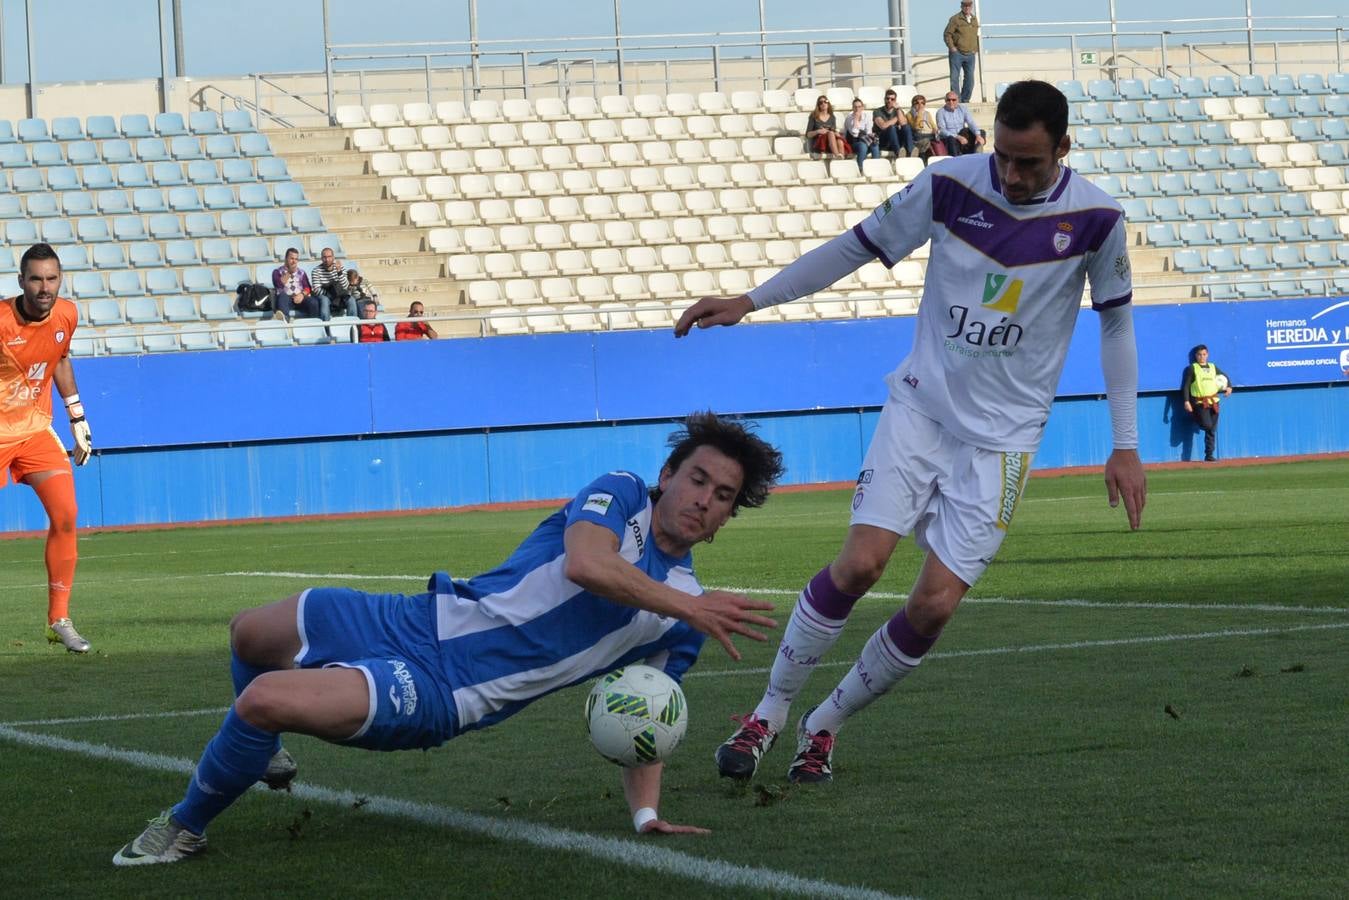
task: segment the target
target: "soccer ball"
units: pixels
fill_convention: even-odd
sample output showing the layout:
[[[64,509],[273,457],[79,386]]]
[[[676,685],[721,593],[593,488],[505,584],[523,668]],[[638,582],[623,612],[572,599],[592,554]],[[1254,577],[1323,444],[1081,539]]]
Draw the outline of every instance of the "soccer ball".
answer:
[[[1215,381],[1218,391],[1223,391],[1227,389],[1229,385],[1229,379],[1224,375],[1220,374],[1216,376]]]
[[[630,665],[604,675],[594,686],[586,700],[585,714],[591,742],[603,757],[621,766],[633,767],[667,759],[684,737],[688,721],[686,700],[680,686],[661,670],[645,665]]]

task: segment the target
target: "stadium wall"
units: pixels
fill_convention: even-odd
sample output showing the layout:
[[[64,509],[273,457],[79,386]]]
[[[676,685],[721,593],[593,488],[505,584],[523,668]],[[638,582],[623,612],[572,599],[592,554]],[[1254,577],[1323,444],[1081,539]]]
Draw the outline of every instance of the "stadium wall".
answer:
[[[887,318],[749,326],[701,332],[677,344],[667,331],[611,332],[78,359],[75,367],[101,453],[76,476],[82,527],[433,508],[564,496],[598,472],[620,467],[655,476],[673,420],[701,407],[751,415],[787,456],[790,484],[853,479],[885,396],[883,378],[911,345],[915,318]],[[1147,462],[1194,458],[1199,441],[1175,397],[1190,346],[1203,340],[1240,389],[1225,405],[1219,453],[1227,458],[1349,451],[1349,299],[1139,307],[1141,453]],[[1110,449],[1110,429],[1097,353],[1096,315],[1084,310],[1060,383],[1058,399],[1035,465],[1040,468],[1101,464]],[[0,490],[0,525],[5,531],[42,529],[46,520],[31,490]]]

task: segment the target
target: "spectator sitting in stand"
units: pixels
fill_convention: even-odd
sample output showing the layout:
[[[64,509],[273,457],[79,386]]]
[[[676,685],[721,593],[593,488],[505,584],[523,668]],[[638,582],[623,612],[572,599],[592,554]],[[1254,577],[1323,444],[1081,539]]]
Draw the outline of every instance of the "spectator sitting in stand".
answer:
[[[369,280],[363,277],[359,271],[353,268],[347,268],[346,273],[351,297],[356,303],[358,310],[363,301],[370,300],[375,301],[378,309],[379,303],[377,292]]]
[[[395,339],[401,341],[407,340],[434,339],[438,337],[437,331],[427,322],[423,321],[414,322],[408,321],[401,321],[396,324],[395,331]],[[424,305],[419,301],[413,301],[410,306],[408,313],[408,318],[421,318],[425,316]]]
[[[979,152],[985,141],[984,135],[978,128],[967,110],[960,105],[959,97],[953,92],[948,92],[945,97],[945,106],[936,113],[937,136],[946,144],[949,155],[956,156],[968,153]]]
[[[920,94],[913,97],[911,108],[905,117],[912,141],[911,157],[915,151],[926,165],[933,148],[932,143],[936,135],[936,125],[928,108],[926,98]]]
[[[873,112],[874,129],[879,141],[880,151],[894,153],[897,158],[902,148],[906,156],[912,156],[915,147],[914,132],[906,118],[905,113],[897,107],[897,96],[894,90],[887,90],[884,97],[884,105]]]
[[[277,311],[288,321],[298,316],[318,317],[325,321],[329,320],[330,314],[327,304],[314,297],[308,275],[298,266],[299,252],[294,247],[286,249],[283,265],[273,270],[272,281]]]
[[[816,106],[808,118],[805,135],[809,149],[813,152],[827,154],[833,158],[842,158],[845,153],[845,143],[839,135],[836,120],[832,106],[826,96],[821,95],[817,100]]]
[[[329,313],[339,311],[348,316],[356,316],[358,312],[356,300],[352,297],[347,276],[343,265],[336,260],[332,248],[325,247],[321,253],[321,262],[310,271],[310,279],[315,294],[319,295],[321,305],[325,299]]]
[[[868,157],[879,158],[880,148],[876,134],[873,128],[873,118],[871,113],[865,110],[862,100],[854,99],[852,103],[852,111],[844,120],[844,135],[856,157],[859,173],[862,172],[864,160]]]
[[[383,323],[376,320],[377,308],[375,301],[367,300],[362,303],[359,317],[361,321],[353,326],[353,338],[355,343],[382,342],[387,342],[391,340],[387,329]]]

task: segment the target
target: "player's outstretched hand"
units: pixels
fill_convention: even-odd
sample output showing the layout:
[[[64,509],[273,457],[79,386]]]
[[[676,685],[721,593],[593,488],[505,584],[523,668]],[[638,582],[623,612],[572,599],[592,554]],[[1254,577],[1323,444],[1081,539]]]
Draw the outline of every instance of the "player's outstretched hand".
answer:
[[[766,635],[749,626],[776,628],[776,622],[755,612],[775,609],[772,603],[754,600],[738,594],[724,591],[709,591],[694,599],[686,620],[689,625],[720,642],[730,657],[737,661],[741,659],[741,655],[732,642],[732,634],[739,634],[757,641],[767,641]]]
[[[70,426],[74,442],[74,449],[73,453],[75,464],[80,467],[87,463],[92,454],[92,439],[90,427],[83,415],[71,420]]]
[[[695,324],[701,329],[719,325],[727,326],[736,324],[754,308],[747,294],[736,297],[703,297],[683,312],[673,331],[676,338],[685,336]]]
[[[673,824],[660,819],[655,819],[643,826],[641,833],[645,835],[652,834],[656,835],[671,834],[696,834],[700,835],[711,834],[711,830],[697,826]]]
[[[1146,477],[1143,466],[1136,450],[1117,449],[1110,455],[1105,466],[1104,475],[1108,493],[1109,505],[1114,509],[1123,500],[1131,530],[1136,530],[1140,527],[1142,514],[1146,501]]]

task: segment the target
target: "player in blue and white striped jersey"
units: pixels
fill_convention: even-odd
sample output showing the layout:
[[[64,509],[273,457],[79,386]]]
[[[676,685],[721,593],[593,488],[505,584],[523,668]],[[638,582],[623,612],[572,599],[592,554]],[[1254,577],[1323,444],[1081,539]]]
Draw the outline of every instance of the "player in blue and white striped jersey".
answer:
[[[367,594],[344,588],[313,588],[276,603],[239,613],[231,624],[232,667],[237,699],[198,763],[185,797],[113,857],[118,866],[172,862],[203,850],[206,825],[258,780],[276,781],[281,732],[294,732],[376,751],[434,747],[467,730],[493,725],[547,694],[637,661],[660,667],[677,681],[694,662],[708,634],[739,660],[732,635],[765,640],[756,628],[776,625],[758,613],[773,606],[724,591],[703,591],[693,573],[691,547],[712,538],[740,507],[760,507],[783,470],[781,453],[743,427],[708,412],[692,416],[670,439],[672,450],[653,489],[630,472],[611,472],[596,479],[545,521],[498,568],[461,582],[440,571],[431,577],[427,593],[412,596]],[[702,832],[658,817],[661,764],[622,770],[624,790],[638,832]]]

